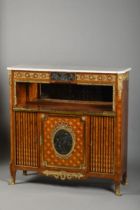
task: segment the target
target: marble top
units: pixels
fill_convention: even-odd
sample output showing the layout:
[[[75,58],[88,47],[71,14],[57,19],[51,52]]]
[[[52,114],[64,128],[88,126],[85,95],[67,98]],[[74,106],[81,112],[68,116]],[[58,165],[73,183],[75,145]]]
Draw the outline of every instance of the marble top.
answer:
[[[83,72],[90,73],[111,73],[120,74],[125,73],[131,70],[131,68],[123,68],[101,67],[84,66],[53,66],[41,65],[43,66],[37,65],[16,65],[18,66],[7,67],[7,70],[12,70],[31,71],[39,71],[62,72],[76,72],[85,73]]]

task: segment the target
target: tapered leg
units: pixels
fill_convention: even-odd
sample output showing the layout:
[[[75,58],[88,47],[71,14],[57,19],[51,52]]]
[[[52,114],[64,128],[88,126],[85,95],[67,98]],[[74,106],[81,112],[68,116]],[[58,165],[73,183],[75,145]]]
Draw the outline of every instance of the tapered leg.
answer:
[[[121,196],[120,185],[120,183],[115,183],[115,193],[117,196]]]
[[[128,184],[128,182],[127,173],[125,172],[122,177],[122,183],[121,181],[122,184],[127,186]]]
[[[25,170],[23,170],[23,175],[27,176],[25,175],[27,175],[27,171]]]
[[[11,162],[10,167],[11,179],[9,180],[9,184],[12,185],[16,184],[15,183],[16,175],[16,170],[12,163]]]

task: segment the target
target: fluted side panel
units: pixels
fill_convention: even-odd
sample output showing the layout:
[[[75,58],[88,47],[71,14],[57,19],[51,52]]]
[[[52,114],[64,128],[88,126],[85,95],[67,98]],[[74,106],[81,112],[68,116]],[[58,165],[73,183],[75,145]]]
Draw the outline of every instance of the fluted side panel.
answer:
[[[91,171],[98,173],[103,173],[112,174],[114,171],[114,117],[108,116],[95,116],[92,118],[91,129],[92,134],[91,143]]]
[[[16,146],[15,144],[16,152],[16,164],[19,165],[29,166],[36,167],[38,166],[38,147],[37,143],[38,139],[37,124],[37,115],[36,113],[22,112],[16,112],[15,115],[15,136]]]

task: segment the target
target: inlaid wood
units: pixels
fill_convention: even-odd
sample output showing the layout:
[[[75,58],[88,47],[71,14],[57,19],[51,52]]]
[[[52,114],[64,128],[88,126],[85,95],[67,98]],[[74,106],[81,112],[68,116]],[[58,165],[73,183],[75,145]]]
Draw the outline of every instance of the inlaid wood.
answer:
[[[73,169],[78,168],[82,169],[81,168],[85,167],[85,160],[86,152],[85,154],[86,146],[86,129],[85,127],[86,117],[84,121],[81,116],[76,116],[78,117],[72,116],[65,116],[45,115],[43,122],[43,137],[44,145],[43,150],[44,148],[43,155],[43,164],[48,167],[56,166],[62,168],[69,168]],[[54,139],[54,134],[56,129],[59,130],[61,129],[68,130],[72,136],[73,140],[72,144],[72,149],[71,153],[67,155],[63,155],[57,154],[56,149],[55,151],[53,139]]]
[[[92,145],[91,150],[92,155],[91,156],[91,171],[98,173],[114,174],[114,149],[115,142],[114,131],[114,117],[100,116],[95,116],[91,118],[91,131],[92,135],[91,144]]]
[[[11,134],[10,142],[11,146],[10,151],[11,151],[10,160],[11,183],[14,184],[16,177],[16,170],[22,170],[25,172],[32,170],[47,176],[51,176],[62,180],[81,179],[91,177],[110,179],[114,181],[116,194],[120,196],[120,184],[127,184],[127,150],[128,110],[128,86],[129,72],[130,68],[125,69],[123,68],[114,69],[110,68],[69,68],[71,69],[64,68],[36,67],[18,66],[16,67],[9,67],[10,103],[10,128]]]
[[[38,151],[38,136],[37,129],[38,131],[37,122],[37,113],[19,112],[15,112],[15,134],[16,152],[16,165],[20,165],[29,166],[38,167],[38,156],[39,158]]]

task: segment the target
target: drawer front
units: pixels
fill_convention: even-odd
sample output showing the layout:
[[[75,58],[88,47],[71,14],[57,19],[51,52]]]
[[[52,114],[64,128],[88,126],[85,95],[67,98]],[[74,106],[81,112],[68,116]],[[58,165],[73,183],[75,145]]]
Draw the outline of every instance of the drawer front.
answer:
[[[115,165],[114,158],[115,154],[114,150],[115,140],[115,118],[111,116],[93,116],[91,120],[91,156],[90,161],[91,159],[90,170],[93,172],[98,173],[113,174],[114,172],[114,163]]]
[[[48,167],[53,167],[69,169],[85,169],[86,167],[86,117],[79,116],[75,116],[53,115],[49,115],[45,114],[43,115],[42,126],[43,142],[42,165]]]
[[[29,166],[34,167],[38,167],[39,163],[39,158],[38,136],[38,132],[37,117],[37,113],[27,112],[15,112],[15,155],[16,165]]]

